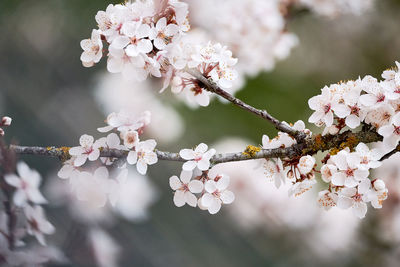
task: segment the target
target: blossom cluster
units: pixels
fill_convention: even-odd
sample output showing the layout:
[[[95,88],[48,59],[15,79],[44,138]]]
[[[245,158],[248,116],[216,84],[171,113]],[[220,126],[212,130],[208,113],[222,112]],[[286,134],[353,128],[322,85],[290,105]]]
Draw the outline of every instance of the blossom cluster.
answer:
[[[70,181],[72,190],[76,193],[77,198],[82,201],[93,201],[95,206],[101,207],[105,206],[108,200],[114,207],[118,200],[120,193],[127,179],[128,171],[126,163],[118,165],[117,158],[109,157],[101,157],[100,152],[106,150],[126,153],[127,157],[127,163],[130,165],[136,165],[137,171],[141,174],[146,174],[149,165],[154,165],[158,160],[156,152],[155,154],[156,141],[152,139],[141,141],[140,138],[151,119],[151,115],[148,111],[137,116],[134,114],[124,111],[110,114],[107,119],[107,126],[98,128],[99,132],[104,133],[116,130],[105,137],[95,140],[93,136],[85,134],[80,137],[80,146],[72,147],[69,151],[71,158],[64,162],[63,166],[58,173],[59,177]],[[84,168],[83,165],[88,161],[93,162],[93,168]]]
[[[4,131],[1,127],[7,127],[11,125],[12,119],[10,117],[6,116],[5,116],[1,119],[0,124],[0,136],[4,136],[5,132]]]
[[[107,70],[112,73],[122,73],[125,78],[140,81],[144,81],[149,75],[163,79],[163,86],[162,91],[171,85],[172,93],[184,93],[190,102],[203,106],[208,106],[210,99],[210,94],[203,85],[197,81],[194,77],[186,72],[186,68],[197,70],[207,78],[212,80],[223,88],[232,88],[232,82],[237,78],[237,74],[233,67],[237,61],[226,47],[218,43],[206,42],[195,42],[187,33],[190,28],[188,20],[188,5],[177,0],[159,1],[146,0],[116,5],[109,5],[105,11],[99,11],[95,17],[100,29],[94,29],[91,38],[82,41],[81,46],[84,51],[81,57],[84,66],[91,67],[103,57],[103,41],[108,44]]]
[[[315,175],[315,165],[316,161],[314,157],[309,155],[294,159],[285,159],[275,158],[266,160],[264,163],[265,174],[269,180],[273,181],[278,189],[288,179],[292,184],[292,185],[289,191],[289,196],[298,196],[311,189],[316,182]],[[271,139],[266,135],[263,136],[262,141],[262,148],[265,149],[288,148],[298,143],[293,137],[286,133],[279,132],[277,137]],[[298,131],[303,131],[307,136],[311,136],[312,132],[305,128],[304,122],[300,120],[295,123],[292,128]]]
[[[15,189],[13,196],[13,202],[15,206],[22,209],[25,218],[27,231],[29,235],[35,236],[38,241],[41,245],[46,245],[44,235],[49,235],[55,233],[55,228],[51,223],[47,221],[44,211],[41,205],[47,203],[47,201],[42,194],[39,189],[41,181],[41,177],[39,173],[31,168],[24,162],[19,162],[17,165],[17,171],[18,175],[12,173],[6,174],[4,178],[7,184],[11,186]],[[17,243],[20,240],[16,240]]]
[[[216,214],[221,208],[222,204],[231,204],[234,200],[234,195],[231,191],[227,190],[231,179],[227,175],[220,173],[213,168],[210,169],[210,160],[216,152],[215,149],[208,150],[208,146],[202,142],[194,149],[182,149],[179,154],[183,159],[187,160],[182,167],[182,171],[179,178],[176,175],[169,178],[170,187],[175,191],[173,199],[174,203],[177,207],[181,207],[187,204],[193,207],[199,206],[198,207],[203,210],[208,210],[210,214]]]
[[[383,201],[387,198],[388,192],[384,182],[380,179],[373,179],[369,178],[370,174],[370,169],[374,169],[380,167],[382,163],[378,160],[381,158],[380,152],[375,149],[370,150],[364,143],[360,143],[356,148],[354,153],[347,148],[332,156],[321,168],[321,174],[323,181],[329,183],[329,190],[320,191],[318,201],[319,205],[327,209],[336,206],[342,209],[352,208],[353,213],[360,218],[364,218],[367,211],[367,204],[369,201],[374,208],[381,208]]]

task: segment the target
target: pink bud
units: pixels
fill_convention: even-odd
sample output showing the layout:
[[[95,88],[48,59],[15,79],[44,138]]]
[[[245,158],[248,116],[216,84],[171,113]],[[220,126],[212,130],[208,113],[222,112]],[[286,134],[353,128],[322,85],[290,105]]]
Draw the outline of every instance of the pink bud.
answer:
[[[0,136],[4,136],[4,134],[5,134],[3,129],[1,127],[0,130]]]
[[[12,121],[12,119],[10,117],[6,116],[2,118],[1,125],[4,126],[10,126]]]

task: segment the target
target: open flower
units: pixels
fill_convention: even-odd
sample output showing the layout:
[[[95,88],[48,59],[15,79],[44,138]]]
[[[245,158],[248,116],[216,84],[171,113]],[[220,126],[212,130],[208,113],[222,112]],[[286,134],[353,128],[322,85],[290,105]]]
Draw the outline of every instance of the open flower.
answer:
[[[379,128],[378,133],[384,137],[383,143],[385,147],[385,149],[390,150],[395,148],[400,140],[400,113],[397,113],[392,119],[390,124],[388,125],[383,126]]]
[[[203,189],[203,183],[198,180],[191,180],[192,176],[192,171],[186,171],[182,170],[180,177],[174,176],[170,177],[169,182],[171,188],[175,191],[173,200],[175,205],[178,207],[183,207],[186,203],[192,207],[196,207],[197,203],[197,199],[194,193],[201,193]]]
[[[231,191],[227,190],[230,180],[229,176],[223,175],[218,181],[210,180],[205,183],[205,188],[206,192],[201,199],[201,205],[205,208],[207,208],[210,214],[216,214],[220,209],[222,204],[231,204],[234,200],[234,195]]]
[[[23,162],[19,162],[17,165],[17,171],[19,176],[12,174],[5,174],[5,181],[10,185],[16,188],[13,198],[14,205],[21,207],[26,205],[28,201],[38,204],[48,203],[44,197],[39,190],[41,179],[40,174],[36,171],[31,169]]]
[[[155,28],[153,28],[150,35],[150,39],[154,40],[154,45],[157,49],[162,50],[172,41],[173,36],[177,34],[179,32],[179,28],[178,25],[174,24],[168,24],[167,26],[167,20],[164,16],[157,21]]]
[[[333,117],[334,119],[332,108],[334,104],[332,95],[331,94],[328,87],[326,87],[322,89],[322,93],[323,94],[312,97],[308,102],[309,106],[315,112],[310,116],[309,121],[311,123],[322,123],[329,127],[333,124]]]
[[[209,169],[210,165],[210,160],[212,156],[216,153],[216,149],[212,149],[208,150],[208,146],[206,144],[202,143],[195,148],[195,150],[189,149],[182,149],[179,153],[182,158],[190,161],[188,161],[184,163],[182,168],[187,171],[191,171],[197,167],[199,169],[204,171]]]
[[[366,201],[368,201],[367,196],[370,189],[371,184],[369,179],[364,179],[357,187],[349,188],[342,188],[339,193],[339,197],[337,202],[337,206],[342,209],[352,208],[353,213],[360,218],[364,218],[367,211],[367,206]]]
[[[74,165],[78,167],[84,165],[87,160],[94,161],[98,159],[100,155],[100,151],[99,150],[100,144],[96,143],[94,143],[94,139],[92,136],[84,134],[80,138],[80,145],[82,145],[77,147],[73,147],[69,150],[69,154],[76,157],[75,162],[74,160]]]
[[[101,31],[93,29],[91,37],[92,38],[88,39],[82,40],[80,44],[82,49],[85,51],[82,54],[80,59],[81,59],[83,66],[88,67],[90,67],[99,62],[102,57],[102,53],[103,45],[101,38]]]
[[[266,176],[269,180],[274,181],[276,187],[279,188],[283,181],[283,183],[285,183],[286,177],[281,159],[279,158],[278,158],[274,160],[268,160],[264,163],[265,173]]]
[[[139,142],[135,148],[135,151],[130,151],[127,158],[128,163],[132,165],[135,164],[139,173],[143,175],[146,174],[147,170],[147,165],[152,165],[158,162],[157,154],[154,151],[154,150],[156,146],[156,141],[151,139],[152,140],[148,140],[141,142]]]
[[[47,220],[45,216],[43,208],[40,206],[36,206],[32,207],[28,205],[28,206],[25,207],[24,211],[27,221],[28,225],[27,230],[30,235],[34,235],[41,245],[46,245],[45,239],[44,238],[44,234],[49,235],[54,233],[55,229],[53,225],[49,222]]]

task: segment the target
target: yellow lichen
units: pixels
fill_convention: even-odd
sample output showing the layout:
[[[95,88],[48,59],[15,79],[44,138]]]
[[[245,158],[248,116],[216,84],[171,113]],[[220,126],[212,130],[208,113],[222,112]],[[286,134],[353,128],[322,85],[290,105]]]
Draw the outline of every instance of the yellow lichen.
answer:
[[[243,153],[243,154],[248,156],[249,157],[253,157],[255,156],[257,152],[261,151],[261,148],[259,147],[254,146],[250,145],[248,146],[247,146],[244,152]]]

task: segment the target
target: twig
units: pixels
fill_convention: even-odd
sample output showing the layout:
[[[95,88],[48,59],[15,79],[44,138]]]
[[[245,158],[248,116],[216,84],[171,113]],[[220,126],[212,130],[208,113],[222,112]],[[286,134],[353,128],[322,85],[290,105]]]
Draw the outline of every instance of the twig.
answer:
[[[233,96],[224,90],[219,87],[213,82],[201,74],[198,70],[192,69],[186,69],[185,71],[194,77],[207,87],[208,90],[220,96],[229,101],[235,105],[256,115],[268,121],[274,125],[277,130],[287,133],[296,138],[297,141],[300,142],[305,139],[306,135],[302,132],[297,131],[288,125],[280,121],[271,115],[265,110],[262,110],[255,108],[252,106]]]

